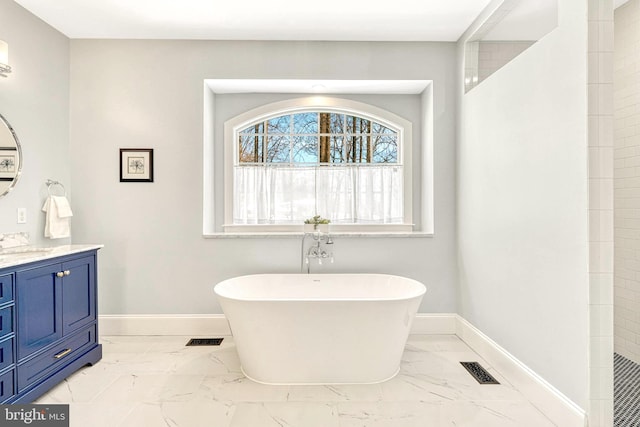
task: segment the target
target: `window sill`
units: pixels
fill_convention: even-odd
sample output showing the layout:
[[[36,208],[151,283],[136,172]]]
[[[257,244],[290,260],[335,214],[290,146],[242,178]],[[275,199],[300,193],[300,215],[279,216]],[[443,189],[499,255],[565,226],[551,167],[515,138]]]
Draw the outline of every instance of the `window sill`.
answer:
[[[256,239],[267,238],[290,239],[299,239],[306,233],[300,232],[221,232],[219,233],[211,233],[203,234],[204,239]],[[332,237],[349,238],[427,238],[434,237],[434,233],[430,232],[419,232],[415,231],[407,232],[404,231],[400,232],[387,231],[375,232],[354,231],[356,232],[339,232],[329,232]]]

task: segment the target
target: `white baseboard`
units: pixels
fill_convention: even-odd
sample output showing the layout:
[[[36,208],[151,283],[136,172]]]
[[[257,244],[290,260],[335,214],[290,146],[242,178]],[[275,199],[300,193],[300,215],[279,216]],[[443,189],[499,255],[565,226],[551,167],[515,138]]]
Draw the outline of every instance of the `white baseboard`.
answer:
[[[551,385],[459,315],[450,313],[434,314],[417,313],[412,326],[411,334],[437,334],[456,335],[467,344],[521,392],[530,401],[544,412],[556,425],[566,427],[584,427],[586,417],[584,411]],[[227,320],[221,313],[211,315],[99,315],[99,335],[164,335],[205,336],[222,336],[231,334]]]
[[[228,323],[225,316],[221,314],[214,314],[210,315],[99,315],[99,335],[171,335],[198,336],[231,335]]]
[[[456,314],[456,335],[484,359],[503,376],[531,402],[545,414],[555,425],[566,427],[584,427],[586,423],[586,415],[583,410],[554,387],[463,318]]]
[[[423,313],[419,313],[415,316],[410,333],[411,334],[425,334],[442,335],[440,334],[453,335],[456,333],[456,320],[457,314],[451,313],[437,313],[433,314]]]

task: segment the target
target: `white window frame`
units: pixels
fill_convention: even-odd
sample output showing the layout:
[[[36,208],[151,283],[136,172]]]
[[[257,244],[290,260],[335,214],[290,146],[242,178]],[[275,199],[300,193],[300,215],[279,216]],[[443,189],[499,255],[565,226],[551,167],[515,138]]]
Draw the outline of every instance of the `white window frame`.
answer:
[[[233,224],[234,166],[238,159],[237,136],[240,131],[253,123],[282,115],[318,110],[360,116],[380,123],[398,132],[398,162],[403,166],[404,216],[402,224],[331,224],[331,232],[413,232],[412,209],[412,152],[413,138],[411,122],[389,111],[364,103],[347,99],[318,96],[312,96],[271,103],[248,111],[224,122],[224,206],[225,218],[223,226],[224,233],[303,232],[303,224],[297,225],[275,224],[248,225]]]

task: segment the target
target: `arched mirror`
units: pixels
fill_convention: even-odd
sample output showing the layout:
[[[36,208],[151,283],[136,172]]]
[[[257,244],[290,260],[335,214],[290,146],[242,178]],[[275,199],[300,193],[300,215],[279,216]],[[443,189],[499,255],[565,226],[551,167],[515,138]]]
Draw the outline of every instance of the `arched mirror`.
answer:
[[[20,174],[22,163],[21,147],[16,134],[6,119],[0,113],[0,197],[5,195],[15,186]]]

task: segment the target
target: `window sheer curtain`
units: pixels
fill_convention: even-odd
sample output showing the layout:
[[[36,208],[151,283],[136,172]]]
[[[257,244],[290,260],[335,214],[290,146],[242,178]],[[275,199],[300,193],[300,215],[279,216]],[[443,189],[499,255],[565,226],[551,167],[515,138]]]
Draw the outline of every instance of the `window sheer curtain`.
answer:
[[[394,165],[351,165],[313,166],[244,165],[234,167],[234,224],[300,224],[306,219],[317,214],[329,219],[334,223],[389,224],[401,224],[403,220],[403,175],[402,166]]]

